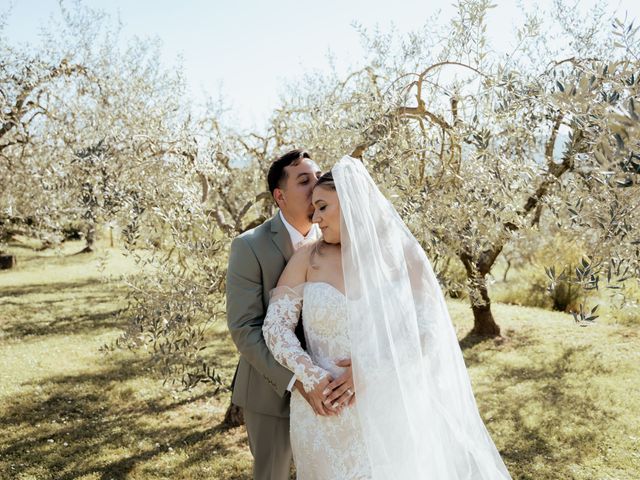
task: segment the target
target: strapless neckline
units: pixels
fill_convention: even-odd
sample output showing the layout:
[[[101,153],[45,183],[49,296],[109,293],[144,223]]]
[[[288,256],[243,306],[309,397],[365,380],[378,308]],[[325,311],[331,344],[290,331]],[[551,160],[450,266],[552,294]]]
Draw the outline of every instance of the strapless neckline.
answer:
[[[308,281],[307,284],[316,284],[325,285],[329,287],[336,292],[341,296],[346,299],[346,295],[333,285],[327,282],[323,281]]]

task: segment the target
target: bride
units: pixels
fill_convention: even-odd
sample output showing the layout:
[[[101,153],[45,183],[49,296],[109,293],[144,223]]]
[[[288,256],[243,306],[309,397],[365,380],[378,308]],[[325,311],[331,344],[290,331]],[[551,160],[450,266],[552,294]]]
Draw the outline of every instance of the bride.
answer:
[[[381,194],[361,162],[345,156],[330,171],[319,179],[313,191],[314,223],[318,223],[324,236],[317,242],[299,249],[290,260],[272,294],[263,327],[265,339],[275,358],[301,381],[310,403],[296,389],[291,398],[291,442],[299,480],[421,479],[438,480],[502,480],[511,478],[478,413],[462,354],[439,286],[428,259],[389,201]],[[344,385],[347,406],[325,405],[322,401],[331,381],[343,373],[342,360],[351,358],[353,385]],[[294,331],[302,313],[307,352],[302,349]]]

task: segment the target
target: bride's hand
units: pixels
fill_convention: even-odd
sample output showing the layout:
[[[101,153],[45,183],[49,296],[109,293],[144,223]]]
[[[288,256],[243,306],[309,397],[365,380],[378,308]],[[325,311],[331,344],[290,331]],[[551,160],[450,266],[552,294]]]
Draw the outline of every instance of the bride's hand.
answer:
[[[331,382],[332,378],[327,374],[316,386],[313,390],[303,393],[303,395],[314,411],[317,415],[328,416],[337,414],[338,410],[330,406],[323,403],[324,397],[325,397],[323,393]],[[301,388],[301,393],[305,391]]]
[[[336,365],[341,367],[346,368],[345,372],[339,377],[328,384],[324,401],[325,408],[329,406],[340,409],[345,406],[354,404],[355,398],[355,392],[350,358],[336,362]]]

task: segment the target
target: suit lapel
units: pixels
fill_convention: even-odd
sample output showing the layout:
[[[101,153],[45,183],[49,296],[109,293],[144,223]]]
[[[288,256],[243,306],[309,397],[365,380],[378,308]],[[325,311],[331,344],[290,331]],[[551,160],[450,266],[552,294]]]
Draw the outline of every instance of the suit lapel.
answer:
[[[272,240],[284,257],[287,263],[289,261],[294,252],[294,251],[290,235],[281,219],[279,211],[271,220],[271,224]],[[301,315],[295,330],[296,335],[300,341],[302,348],[306,350],[306,341],[303,328],[303,319]]]
[[[271,224],[272,240],[284,257],[287,262],[289,261],[294,251],[290,236],[282,220],[278,211],[275,216],[271,220]]]

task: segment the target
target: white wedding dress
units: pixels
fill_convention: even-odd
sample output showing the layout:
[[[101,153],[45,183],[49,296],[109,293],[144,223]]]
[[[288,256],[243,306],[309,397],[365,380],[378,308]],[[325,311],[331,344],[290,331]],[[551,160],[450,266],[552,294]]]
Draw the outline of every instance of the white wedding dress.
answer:
[[[299,393],[294,392],[291,399],[291,442],[299,480],[511,480],[510,475],[480,416],[460,347],[438,280],[422,247],[404,223],[393,206],[378,189],[362,162],[346,156],[331,169],[340,205],[340,239],[344,294],[328,283],[307,282],[292,288],[283,285],[273,290],[263,327],[266,342],[277,361],[292,371],[308,393],[328,374],[335,378],[343,371],[335,363],[346,358],[351,358],[356,401],[337,416],[317,416]],[[294,332],[301,313],[308,351],[303,350]]]
[[[345,370],[335,365],[339,360],[351,358],[347,323],[346,298],[339,290],[326,282],[307,282],[294,289],[279,287],[273,291],[263,328],[267,344],[277,360],[295,373],[307,390],[311,389],[328,373],[335,379]],[[371,478],[369,464],[357,411],[357,401],[352,407],[345,407],[338,416],[318,416],[296,389],[291,395],[290,426],[291,442],[298,480],[363,480]],[[307,351],[303,350],[294,332],[301,310]]]

